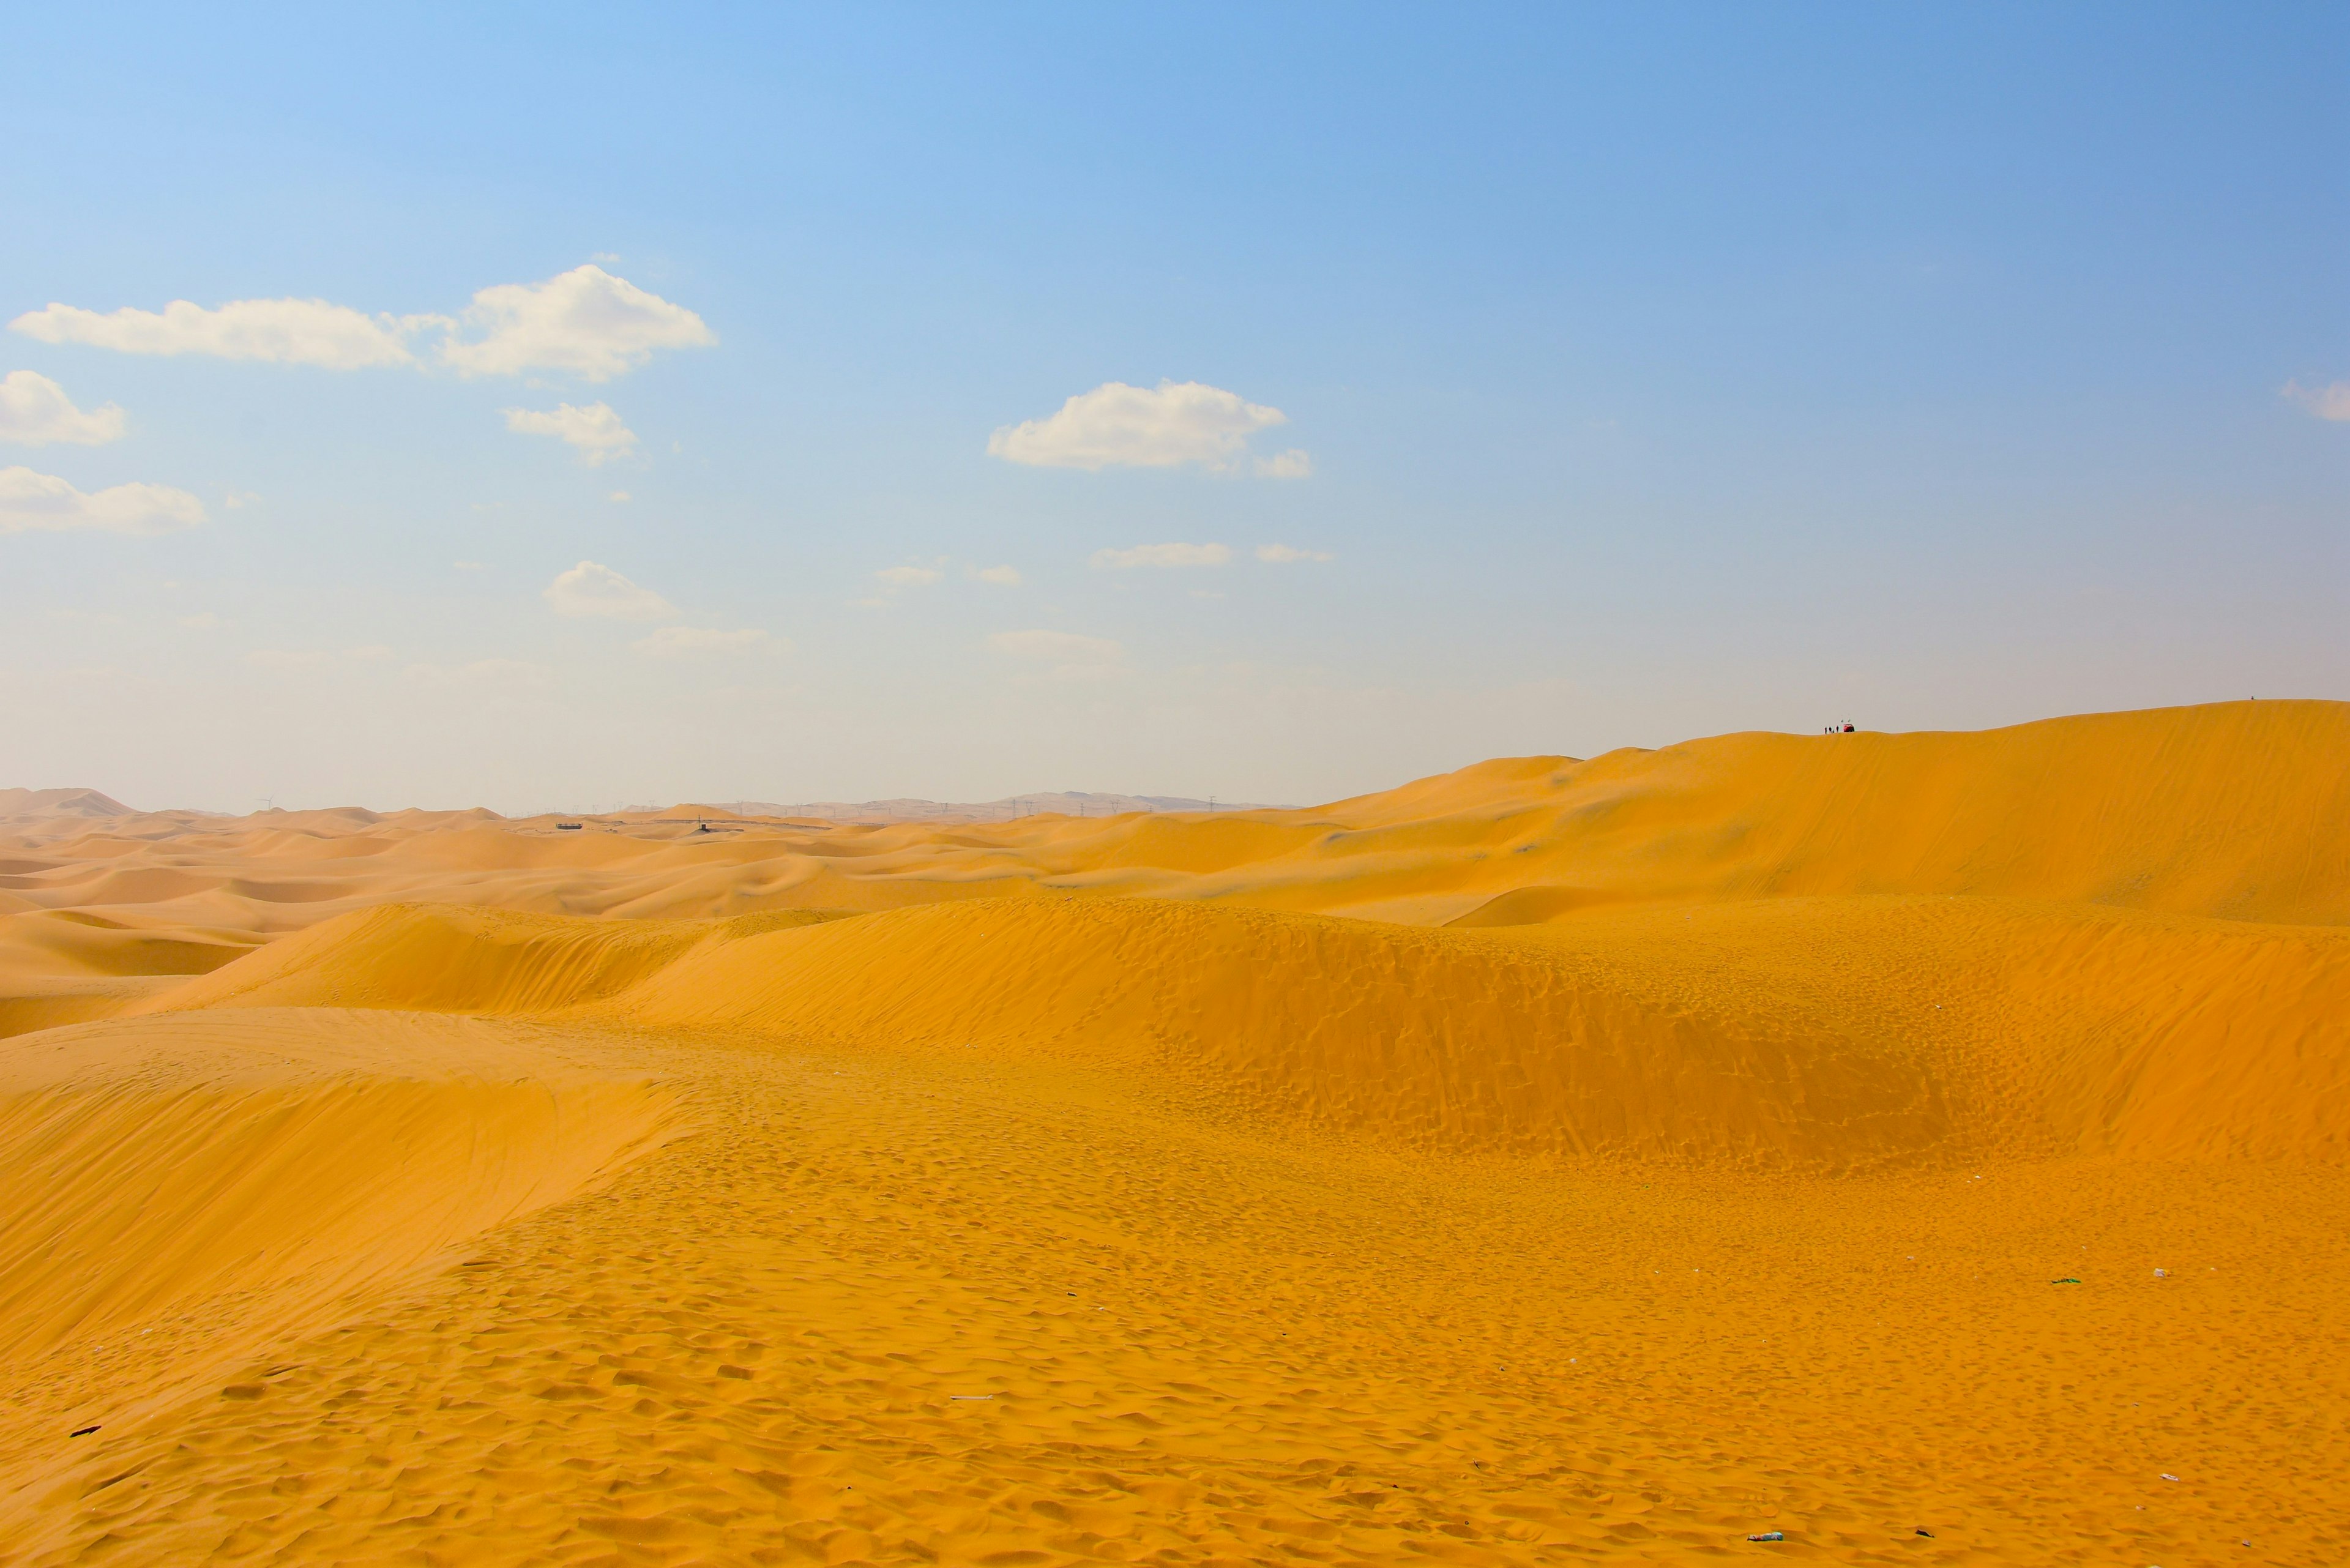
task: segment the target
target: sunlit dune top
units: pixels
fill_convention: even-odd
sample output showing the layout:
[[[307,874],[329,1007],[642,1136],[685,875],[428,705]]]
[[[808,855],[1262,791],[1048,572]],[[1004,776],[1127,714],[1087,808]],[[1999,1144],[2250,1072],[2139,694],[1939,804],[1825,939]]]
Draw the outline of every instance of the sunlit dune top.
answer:
[[[21,819],[1,831],[0,916],[79,910],[85,925],[44,938],[56,949],[106,947],[105,924],[235,946],[390,898],[444,901],[555,913],[698,918],[785,909],[868,910],[975,896],[1139,894],[1415,924],[1523,925],[1610,904],[1857,893],[2006,896],[2272,922],[2350,924],[2350,703],[2290,700],[2069,717],[1990,732],[1814,735],[1742,733],[1597,756],[1499,759],[1317,808],[1079,817],[1046,814],[996,823],[863,825],[746,817],[704,805],[597,817],[503,819],[485,812],[280,811],[232,819],[169,813]]]

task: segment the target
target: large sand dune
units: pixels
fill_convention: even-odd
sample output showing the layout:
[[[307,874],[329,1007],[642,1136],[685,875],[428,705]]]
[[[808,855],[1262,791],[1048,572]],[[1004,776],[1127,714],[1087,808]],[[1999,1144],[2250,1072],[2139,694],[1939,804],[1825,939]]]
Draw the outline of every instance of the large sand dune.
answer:
[[[1844,1562],[2336,1563],[2350,1552],[2343,1323],[2350,1296],[2350,704],[2266,702],[2069,719],[1979,734],[1721,737],[1652,753],[1507,760],[1312,810],[871,826],[688,815],[507,822],[474,812],[24,817],[1,836],[0,1303],[0,1562],[952,1562],[1693,1559],[1765,1550]]]

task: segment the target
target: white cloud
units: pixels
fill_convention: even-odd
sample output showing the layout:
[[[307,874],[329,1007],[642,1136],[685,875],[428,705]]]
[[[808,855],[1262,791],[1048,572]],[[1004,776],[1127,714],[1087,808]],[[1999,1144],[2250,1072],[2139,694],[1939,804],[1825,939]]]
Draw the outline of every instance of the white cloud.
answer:
[[[0,534],[36,530],[61,531],[85,528],[128,535],[152,535],[196,525],[208,520],[204,506],[195,496],[182,490],[148,483],[127,483],[85,493],[62,478],[41,474],[23,466],[0,467]]]
[[[405,338],[425,327],[448,324],[440,317],[373,317],[321,300],[284,298],[234,301],[210,310],[185,300],[171,301],[161,313],[126,307],[107,315],[55,303],[14,319],[11,329],[45,342],[84,344],[129,353],[164,356],[196,354],[229,358],[312,365],[338,369],[413,364]]]
[[[1016,463],[1096,471],[1109,466],[1170,467],[1193,462],[1219,471],[1235,467],[1245,454],[1247,441],[1255,431],[1287,422],[1279,409],[1250,403],[1232,392],[1194,382],[1162,381],[1155,390],[1114,381],[1071,398],[1052,416],[995,430],[988,441],[989,453]],[[1303,452],[1292,452],[1274,462],[1306,461]]]
[[[699,316],[588,264],[537,284],[496,286],[478,291],[464,321],[483,335],[470,343],[452,337],[441,344],[440,358],[462,375],[515,374],[536,369],[573,371],[591,382],[604,381],[645,363],[657,349],[712,345],[716,337]]]
[[[459,560],[452,563],[454,569],[465,571],[479,571],[487,569],[488,563],[473,560]]]
[[[606,566],[585,560],[557,576],[543,592],[544,598],[559,614],[575,617],[597,617],[650,621],[675,616],[678,610],[660,595],[638,585]]]
[[[198,630],[216,629],[227,626],[229,622],[214,612],[205,611],[180,618],[178,624],[183,628]]]
[[[229,492],[224,497],[224,504],[226,509],[237,510],[264,499],[259,493],[248,492]]]
[[[624,490],[616,490],[610,493],[608,499],[614,504],[626,504],[632,500],[631,493]]]
[[[2282,389],[2282,395],[2304,408],[2317,418],[2330,421],[2350,421],[2350,381],[2336,381],[2323,387],[2303,388],[2296,381],[2290,381]]]
[[[598,466],[609,459],[632,455],[637,437],[608,405],[601,401],[581,408],[566,402],[551,412],[512,408],[501,410],[511,431],[555,436],[576,448],[588,466]]]
[[[1334,558],[1332,553],[1298,548],[1276,543],[1257,546],[1253,554],[1260,562],[1281,564],[1304,561],[1326,562]]]
[[[1064,680],[1105,680],[1119,674],[1125,650],[1118,641],[1049,629],[1030,629],[993,634],[985,640],[997,650],[1019,658],[1051,663],[1053,676]]]
[[[175,299],[159,312],[126,307],[106,314],[57,303],[16,317],[11,329],[45,342],[85,344],[130,353],[169,356],[191,354],[344,369],[417,364],[408,340],[429,329],[443,332],[437,358],[463,376],[519,374],[531,369],[568,370],[598,383],[643,364],[659,348],[707,346],[716,339],[701,317],[590,264],[537,283],[495,286],[477,291],[461,323],[441,315],[375,316],[318,299],[247,299],[209,308]]]
[[[101,445],[120,438],[124,432],[125,412],[113,402],[87,411],[78,409],[57,382],[29,369],[14,371],[0,380],[0,440],[29,446],[50,444]]]
[[[1311,456],[1304,450],[1292,448],[1268,458],[1259,458],[1254,462],[1254,472],[1260,477],[1281,479],[1300,479],[1311,476],[1314,471]]]
[[[763,629],[746,628],[729,630],[680,626],[660,628],[630,645],[638,651],[650,656],[671,658],[743,653],[772,646],[781,646]]]
[[[874,576],[891,592],[935,583],[941,580],[942,574],[938,570],[914,566],[899,566],[875,571]]]
[[[1020,587],[1024,579],[1021,573],[1014,567],[1006,565],[972,570],[972,575],[976,580],[996,586],[1006,587]]]
[[[1094,552],[1089,563],[1096,568],[1130,569],[1139,567],[1164,568],[1195,566],[1220,566],[1231,560],[1231,549],[1222,544],[1169,543],[1137,546],[1122,550],[1107,548]]]

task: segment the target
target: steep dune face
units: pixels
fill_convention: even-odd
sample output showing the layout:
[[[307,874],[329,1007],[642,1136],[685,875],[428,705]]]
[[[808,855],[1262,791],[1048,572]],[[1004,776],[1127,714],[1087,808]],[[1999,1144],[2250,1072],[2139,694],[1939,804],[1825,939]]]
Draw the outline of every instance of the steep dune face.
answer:
[[[984,1054],[1117,1073],[1187,1102],[1259,1120],[1439,1151],[1780,1165],[1821,1169],[2068,1152],[2341,1159],[2350,1127],[2350,933],[2003,900],[1912,897],[1642,906],[1496,933],[1454,932],[1166,901],[1029,898],[948,904],[820,923],[678,922],[650,927],[435,908],[390,908],[318,927],[146,1005],[162,1008],[329,1005],[515,1013],[898,1051]]]
[[[196,975],[205,973],[252,950],[257,942],[231,934],[158,931],[76,909],[0,916],[0,980],[36,977],[66,980]]]
[[[12,1562],[68,1514],[55,1504],[94,1489],[105,1477],[59,1481],[99,1450],[62,1438],[135,1427],[204,1392],[231,1402],[262,1397],[260,1382],[220,1381],[239,1360],[336,1323],[366,1291],[395,1287],[452,1264],[465,1242],[599,1185],[658,1147],[678,1126],[671,1093],[640,1076],[575,1065],[530,1033],[464,1019],[310,1008],[92,1023],[25,1035],[0,1052],[0,1382],[10,1393],[0,1417],[0,1537]]]
[[[521,1014],[555,1009],[623,990],[712,934],[709,922],[589,921],[447,906],[387,905],[346,915],[285,940],[147,1004],[150,1011],[208,1007],[358,1007]]]
[[[1940,1155],[2116,1155],[2149,1158],[2246,1158],[2340,1160],[2350,1156],[2350,931],[2326,927],[2284,927],[2012,899],[1891,896],[1635,906],[1491,933],[1498,940],[1567,953],[1658,1012],[1736,1009],[1800,1036],[1841,1039],[1913,1061],[1949,1098],[1952,1132]]]
[[[1680,1159],[1758,1158],[1859,1165],[1932,1146],[1949,1134],[1947,1106],[1913,1056],[1824,1033],[1785,1030],[1736,1008],[1687,1012],[1648,1008],[1567,954],[1530,950],[1454,934],[1163,902],[1017,899],[917,909],[701,950],[605,1005],[610,1015],[663,1028],[748,1030],[898,1048],[980,1050],[1128,1070],[1201,1103],[1327,1131],[1363,1134],[1430,1149]]]
[[[1846,1167],[1930,1148],[1950,1131],[1939,1092],[1898,1043],[1856,1044],[1827,1030],[1786,1030],[1748,1012],[1648,1007],[1572,955],[1451,933],[1158,901],[1025,898],[953,903],[811,925],[775,919],[642,925],[400,906],[348,917],[278,944],[148,1005],[170,1009],[351,1005],[591,1019],[672,1031],[732,1032],[899,1050],[983,1051],[1134,1075],[1191,1100],[1252,1116],[1451,1150],[1672,1158],[1763,1158]]]
[[[48,1031],[0,1056],[0,1362],[43,1351],[63,1340],[206,1308],[276,1326],[464,1239],[565,1197],[655,1136],[668,1116],[665,1096],[648,1086],[579,1073],[496,1028],[462,1020],[306,1011],[108,1023]]]

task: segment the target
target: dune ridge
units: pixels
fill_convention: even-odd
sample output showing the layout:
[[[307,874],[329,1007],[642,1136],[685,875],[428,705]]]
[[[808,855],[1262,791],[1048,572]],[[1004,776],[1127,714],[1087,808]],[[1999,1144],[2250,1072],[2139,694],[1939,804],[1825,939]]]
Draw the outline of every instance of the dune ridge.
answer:
[[[752,820],[710,835],[688,822],[633,818],[568,834],[546,819],[507,822],[483,812],[380,814],[351,808],[216,820],[169,814],[0,833],[0,917],[70,909],[207,942],[265,940],[385,901],[463,902],[527,912],[702,919],[792,908],[859,911],[1037,891],[1186,898],[1438,925],[1512,898],[1545,919],[1605,903],[1869,893],[2011,897],[2286,924],[2350,924],[2350,703],[2306,701],[2236,703],[2058,719],[1990,732],[1901,735],[1734,735],[1591,759],[1499,759],[1371,795],[1302,810],[1029,818],[997,824],[816,827]]]
[[[146,1011],[255,1006],[353,1006],[491,1012],[904,1050],[989,1051],[1141,1075],[1238,1114],[1453,1152],[1779,1163],[1846,1169],[1900,1160],[2075,1152],[2339,1158],[2350,1150],[2350,932],[1950,898],[1724,903],[1679,911],[1517,933],[1459,932],[1159,900],[1028,898],[937,905],[852,919],[631,924],[400,905],[344,917],[139,1005]],[[1789,994],[1786,976],[1839,972],[1855,990],[1842,997]]]

